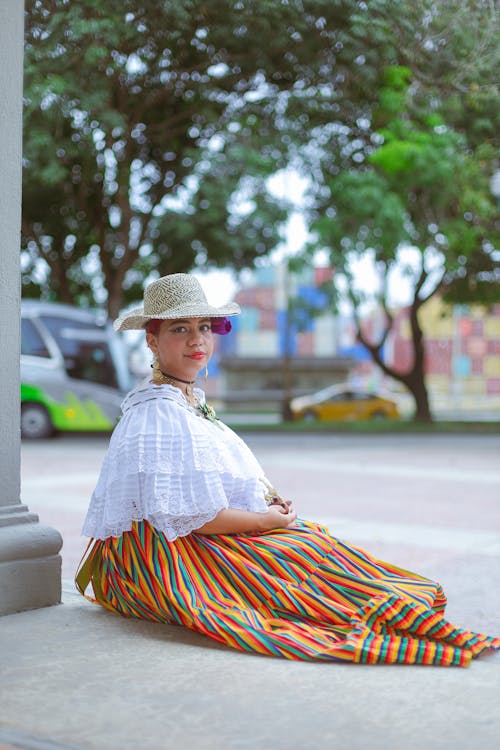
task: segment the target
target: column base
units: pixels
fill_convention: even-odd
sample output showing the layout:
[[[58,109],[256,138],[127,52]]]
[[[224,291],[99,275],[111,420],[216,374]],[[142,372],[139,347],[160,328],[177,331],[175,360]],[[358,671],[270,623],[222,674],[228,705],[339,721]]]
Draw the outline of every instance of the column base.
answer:
[[[0,510],[0,615],[57,604],[61,602],[61,558],[59,554],[62,544],[62,537],[56,530],[39,523],[37,515],[29,512],[25,505],[5,506]]]

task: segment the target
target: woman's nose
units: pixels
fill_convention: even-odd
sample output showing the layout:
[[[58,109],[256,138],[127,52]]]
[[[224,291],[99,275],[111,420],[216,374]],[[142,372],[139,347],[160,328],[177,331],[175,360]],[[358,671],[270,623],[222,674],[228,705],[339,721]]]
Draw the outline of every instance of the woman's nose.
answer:
[[[195,345],[199,344],[202,340],[202,336],[201,331],[197,330],[195,330],[190,333],[188,340],[189,345]]]

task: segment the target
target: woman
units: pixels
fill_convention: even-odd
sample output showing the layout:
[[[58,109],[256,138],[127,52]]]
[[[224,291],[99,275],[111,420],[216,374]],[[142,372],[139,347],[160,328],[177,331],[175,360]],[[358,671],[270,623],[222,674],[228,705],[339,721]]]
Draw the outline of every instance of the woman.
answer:
[[[75,580],[82,595],[90,583],[95,596],[88,598],[121,615],[180,624],[238,649],[295,659],[372,663],[465,665],[486,648],[500,648],[500,640],[453,627],[442,615],[446,601],[440,585],[380,560],[331,536],[326,528],[298,519],[290,502],[281,498],[268,481],[260,465],[243,441],[218,420],[194,382],[213,354],[213,333],[224,335],[232,328],[227,318],[240,312],[235,302],[216,309],[209,305],[196,278],[178,273],[159,279],[145,288],[144,305],[116,320],[115,329],[146,329],[146,340],[154,356],[152,380],[135,388],[123,401],[123,415],[114,432],[82,531],[92,538]]]

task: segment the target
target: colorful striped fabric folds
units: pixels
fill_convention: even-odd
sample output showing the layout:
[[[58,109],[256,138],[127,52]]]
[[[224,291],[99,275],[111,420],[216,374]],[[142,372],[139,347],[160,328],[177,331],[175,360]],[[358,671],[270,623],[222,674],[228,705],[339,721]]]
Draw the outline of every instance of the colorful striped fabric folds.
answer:
[[[121,615],[182,625],[237,649],[293,659],[364,663],[391,663],[465,666],[486,648],[500,648],[500,640],[454,627],[442,617],[446,599],[439,584],[381,561],[331,536],[327,529],[312,523],[300,521],[293,528],[277,530],[259,535],[188,535],[169,542],[145,520],[118,538],[92,540],[77,573],[76,585],[83,595],[90,583],[94,594],[86,597]]]

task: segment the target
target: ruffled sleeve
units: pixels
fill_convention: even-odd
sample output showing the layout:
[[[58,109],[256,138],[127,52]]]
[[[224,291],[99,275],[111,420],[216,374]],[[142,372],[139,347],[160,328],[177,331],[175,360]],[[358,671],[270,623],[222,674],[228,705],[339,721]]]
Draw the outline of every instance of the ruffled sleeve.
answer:
[[[154,386],[149,384],[132,392],[122,405],[123,415],[112,436],[97,485],[92,497],[83,529],[85,535],[101,539],[116,536],[131,529],[133,520],[147,520],[166,535],[169,541],[188,534],[214,518],[220,510],[231,507],[258,512],[266,512],[264,472],[246,444],[227,427],[212,423],[200,416],[191,409],[178,389],[170,386]]]

